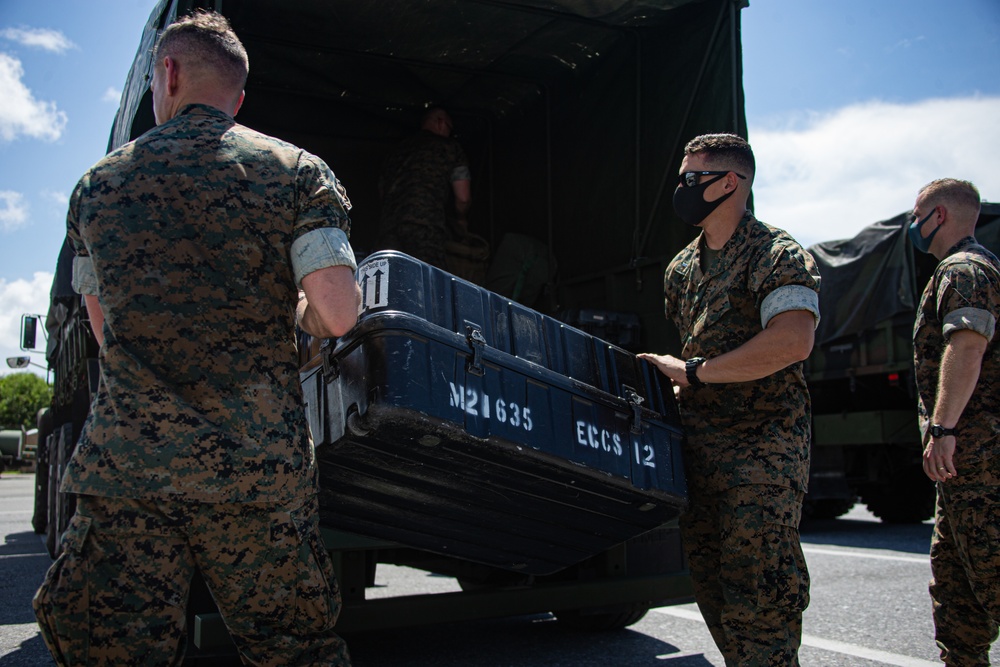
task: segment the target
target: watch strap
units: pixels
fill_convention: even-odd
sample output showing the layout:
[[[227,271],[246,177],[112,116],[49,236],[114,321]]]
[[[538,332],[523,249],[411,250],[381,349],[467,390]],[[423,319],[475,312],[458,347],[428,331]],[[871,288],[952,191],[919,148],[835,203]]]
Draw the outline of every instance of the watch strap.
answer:
[[[689,385],[695,388],[702,387],[705,383],[700,380],[697,375],[697,368],[707,360],[701,357],[693,357],[685,361],[685,372]]]
[[[954,436],[958,433],[956,428],[946,428],[939,424],[932,424],[930,428],[930,432],[933,437],[938,438],[936,437]]]

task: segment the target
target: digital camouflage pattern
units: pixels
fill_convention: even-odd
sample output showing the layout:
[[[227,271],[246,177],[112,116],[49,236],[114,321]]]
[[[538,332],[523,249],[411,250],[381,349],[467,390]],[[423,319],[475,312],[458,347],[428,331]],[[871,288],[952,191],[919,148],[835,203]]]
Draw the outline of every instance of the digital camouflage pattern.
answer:
[[[690,496],[691,504],[682,521],[682,538],[686,548],[692,581],[699,608],[728,665],[789,667],[799,664],[797,656],[801,634],[801,613],[809,603],[809,575],[797,535],[804,493],[789,488],[770,485],[747,485],[731,488],[721,493],[701,496],[695,490]]]
[[[802,610],[808,605],[809,576],[799,542],[798,528],[809,467],[810,405],[800,362],[759,381],[680,388],[679,406],[685,430],[684,457],[690,508],[680,518],[683,545],[690,565],[696,601],[728,666],[798,665]],[[699,356],[711,359],[740,346],[762,331],[768,318],[784,311],[806,309],[818,316],[819,275],[811,256],[784,232],[761,223],[747,213],[707,273],[702,272],[700,236],[679,253],[666,268],[664,284],[666,314],[680,332],[683,358]]]
[[[921,298],[913,333],[916,379],[919,392],[919,409],[921,432],[926,434],[933,411],[940,368],[940,360],[948,335],[957,328],[976,330],[990,339],[984,357],[979,381],[956,427],[959,433],[954,461],[959,478],[977,474],[985,461],[1000,452],[1000,347],[994,334],[1000,314],[1000,262],[990,251],[976,243],[974,238],[968,237],[959,242],[938,265]]]
[[[422,129],[418,134],[403,141],[389,156],[384,164],[379,184],[382,202],[380,230],[380,248],[399,250],[438,267],[445,266],[445,244],[450,238],[448,221],[453,209],[453,181],[470,179],[470,172],[466,155],[458,141],[440,136]]]
[[[100,388],[65,477],[63,491],[101,496],[233,502],[292,501],[315,492],[314,460],[304,417],[294,334],[297,291],[290,252],[294,240],[313,230],[336,226],[350,232],[347,194],[325,163],[303,150],[240,125],[224,113],[206,105],[188,105],[174,118],[106,156],[83,176],[71,197],[67,230],[78,256],[91,260],[105,317]]]
[[[389,249],[398,250],[438,268],[447,268],[448,254],[446,250],[447,244],[451,237],[447,229],[442,227],[435,227],[418,223],[400,222],[382,236],[379,243],[380,249]]]
[[[932,599],[936,638],[944,663],[956,667],[984,667],[990,664],[989,656],[991,644],[996,640],[1000,626],[1000,456],[993,456],[985,462],[985,467],[975,479],[964,479],[961,475],[943,484],[939,483],[935,522],[930,551],[933,578],[929,588]]]
[[[761,319],[766,302],[772,315],[783,310],[806,309],[816,311],[820,278],[814,260],[789,235],[748,215],[737,227],[709,274],[702,273],[700,258],[700,236],[679,253],[666,268],[664,285],[666,317],[675,324],[681,336],[682,358],[701,357],[711,359],[740,346],[764,329]],[[801,363],[797,363],[758,381],[681,388],[678,404],[686,433],[685,466],[688,484],[716,492],[744,484],[772,484],[806,492],[809,466],[810,403]]]
[[[58,665],[180,665],[185,653],[188,588],[196,566],[201,571],[247,665],[350,665],[346,645],[332,630],[342,604],[330,560],[318,530],[318,503],[315,496],[290,511],[259,503],[217,504],[182,501],[159,502],[83,496],[65,534],[62,554],[33,601],[43,637]]]
[[[948,335],[958,328],[975,330],[989,338],[977,385],[958,422],[954,460],[957,476],[939,485],[934,530],[930,553],[933,578],[930,587],[937,640],[943,661],[955,667],[977,667],[989,665],[989,647],[997,637],[1000,624],[1000,433],[1000,346],[995,335],[996,320],[1000,317],[1000,260],[969,236],[959,242],[939,264],[923,293],[914,328],[914,357],[919,394],[921,430],[926,436],[936,397],[940,360]]]

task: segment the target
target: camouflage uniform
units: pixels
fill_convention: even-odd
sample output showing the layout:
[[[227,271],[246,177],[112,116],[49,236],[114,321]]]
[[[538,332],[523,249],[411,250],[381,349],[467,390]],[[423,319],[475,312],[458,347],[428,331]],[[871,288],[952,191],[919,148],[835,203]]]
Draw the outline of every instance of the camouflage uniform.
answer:
[[[349,664],[343,641],[331,631],[340,607],[339,591],[318,533],[315,466],[298,377],[294,309],[302,276],[326,266],[354,266],[346,192],[323,161],[293,146],[236,124],[229,115],[206,105],[188,105],[174,118],[105,157],[83,176],[71,198],[67,226],[75,250],[74,287],[83,294],[97,295],[105,317],[100,386],[64,479],[63,491],[79,495],[79,508],[64,536],[64,551],[36,596],[35,606],[45,640],[60,664],[174,664],[183,651],[187,595],[193,569],[200,569],[244,657],[262,664]]]
[[[684,451],[690,506],[680,522],[698,605],[728,665],[796,665],[801,632],[801,613],[808,603],[809,577],[797,534],[808,477],[810,428],[809,398],[800,362],[757,381],[682,388],[680,395],[681,418],[687,432]],[[761,331],[774,315],[793,310],[810,310],[818,317],[819,276],[813,259],[786,233],[763,224],[747,213],[706,274],[702,269],[701,236],[674,257],[665,272],[665,310],[680,332],[683,357],[715,357],[741,346]]]
[[[997,638],[1000,619],[1000,423],[1000,348],[994,335],[997,319],[1000,315],[1000,260],[969,236],[958,243],[939,264],[922,297],[914,329],[914,350],[922,434],[926,435],[934,409],[942,351],[950,334],[959,329],[971,329],[989,340],[977,385],[956,426],[957,442],[953,461],[958,476],[945,483],[939,483],[935,524],[930,553],[933,578],[930,586],[937,640],[943,661],[953,666],[988,666],[990,645]]]
[[[438,267],[446,266],[445,244],[450,239],[448,220],[453,204],[452,182],[471,179],[466,154],[456,140],[440,136],[422,129],[418,134],[403,141],[389,157],[383,167],[380,183],[382,210],[380,227],[381,247],[399,250]]]

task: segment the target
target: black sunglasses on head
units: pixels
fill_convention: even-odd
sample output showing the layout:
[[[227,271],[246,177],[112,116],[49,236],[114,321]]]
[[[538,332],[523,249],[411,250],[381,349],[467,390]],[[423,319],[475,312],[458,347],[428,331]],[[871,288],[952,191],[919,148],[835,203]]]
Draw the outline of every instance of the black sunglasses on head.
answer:
[[[684,172],[679,175],[679,184],[685,187],[695,187],[699,184],[698,181],[699,177],[705,175],[724,175],[729,173],[733,170],[728,170],[724,171],[692,171]],[[737,172],[733,171],[740,179],[746,180],[746,177]]]

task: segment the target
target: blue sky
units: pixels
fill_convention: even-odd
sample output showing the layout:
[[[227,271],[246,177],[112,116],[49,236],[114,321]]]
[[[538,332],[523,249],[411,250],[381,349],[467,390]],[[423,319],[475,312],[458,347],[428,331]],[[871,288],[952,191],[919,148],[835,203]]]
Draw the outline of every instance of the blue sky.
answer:
[[[1000,202],[1000,0],[752,0],[743,13],[744,85],[750,137],[759,163],[754,203],[759,218],[788,230],[804,244],[851,236],[866,225],[909,209],[918,187],[940,176],[972,179],[988,201]],[[19,318],[22,312],[45,312],[49,286],[62,239],[67,198],[81,173],[104,154],[122,87],[154,0],[0,0],[0,358],[17,354]]]

